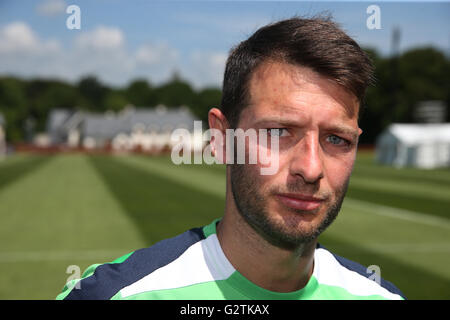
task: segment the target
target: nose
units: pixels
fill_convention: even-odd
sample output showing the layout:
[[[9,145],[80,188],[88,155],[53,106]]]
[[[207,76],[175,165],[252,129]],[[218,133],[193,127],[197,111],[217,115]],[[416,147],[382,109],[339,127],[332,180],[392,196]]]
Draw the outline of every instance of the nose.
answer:
[[[313,184],[318,182],[324,176],[320,145],[317,134],[311,133],[312,134],[307,134],[298,142],[293,151],[293,155],[291,159],[290,168],[290,175],[297,177],[301,177],[305,183]]]

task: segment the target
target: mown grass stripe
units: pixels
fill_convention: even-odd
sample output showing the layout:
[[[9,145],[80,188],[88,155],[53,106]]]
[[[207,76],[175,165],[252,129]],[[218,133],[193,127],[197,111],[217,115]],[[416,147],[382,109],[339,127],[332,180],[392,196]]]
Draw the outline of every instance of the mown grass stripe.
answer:
[[[8,158],[5,162],[1,163],[0,168],[0,190],[5,187],[12,183],[17,183],[20,179],[24,177],[28,174],[39,168],[39,167],[51,158],[48,156],[32,155],[26,156],[22,155],[13,156],[13,159]]]
[[[131,156],[129,157],[116,157],[116,159],[122,162],[148,171],[149,170],[154,174],[179,184],[184,185],[199,191],[223,198],[225,197],[226,183],[225,176],[222,172],[205,170],[206,165],[176,165],[171,162],[170,158],[164,157],[151,158],[140,156]]]
[[[1,227],[0,239],[5,241],[4,237],[9,236],[16,241],[1,243],[0,248],[15,251],[20,248],[28,248],[32,250],[40,250],[41,248],[68,249],[67,245],[72,245],[71,249],[83,249],[117,247],[121,242],[115,234],[127,234],[131,243],[139,243],[136,238],[132,236],[135,230],[127,230],[127,221],[119,207],[114,205],[114,200],[84,155],[59,155],[53,157],[37,170],[33,171],[24,178],[0,193],[0,210],[3,220]],[[39,241],[29,241],[34,237],[39,237]]]
[[[373,203],[389,207],[403,209],[422,213],[426,215],[441,217],[446,219],[450,218],[450,213],[448,209],[450,206],[450,202],[441,200],[430,199],[424,196],[417,195],[413,197],[405,194],[397,194],[382,190],[377,190],[368,188],[364,188],[351,185],[348,190],[347,194],[347,198],[355,199],[369,203]]]
[[[167,164],[159,166],[157,170],[146,169],[132,161],[125,161],[124,158],[104,156],[91,156],[90,160],[93,166],[97,170],[115,198],[121,205],[123,210],[134,223],[139,231],[146,241],[146,245],[149,246],[157,241],[177,235],[193,227],[200,227],[209,223],[216,218],[222,215],[224,208],[223,200],[213,194],[181,184],[172,175],[172,179],[166,179],[169,171]],[[161,170],[166,173],[161,175]],[[199,181],[199,176],[194,180]]]
[[[435,186],[443,186],[444,188],[448,188],[450,184],[450,170],[438,169],[426,170],[422,170],[407,168],[394,168],[385,166],[373,165],[368,165],[357,162],[352,173],[353,176],[364,177],[368,179],[401,181],[404,182],[409,182],[415,184]]]
[[[326,232],[319,239],[320,243],[330,250],[339,255],[357,262],[365,266],[376,265],[380,267],[381,272],[380,276],[386,280],[394,283],[405,295],[407,299],[448,299],[450,296],[450,281],[446,278],[424,269],[397,260],[391,256],[387,256],[384,251],[374,251],[364,246],[360,246],[354,242],[345,241]]]
[[[391,166],[379,164],[373,159],[370,161],[363,161],[358,155],[355,165],[355,170],[358,171],[370,173],[379,173],[383,174],[390,175],[397,178],[404,179],[402,178],[408,179],[408,177],[415,177],[421,180],[437,183],[444,182],[450,182],[450,172],[449,168],[444,167],[431,169],[425,169],[410,167],[403,167],[399,168]]]
[[[0,252],[0,263],[34,262],[55,261],[85,260],[88,261],[103,261],[113,259],[126,253],[131,250],[128,247],[127,249],[117,250],[104,249],[94,250],[78,250],[56,251],[52,250],[46,251],[28,251],[6,252]]]
[[[394,218],[400,219],[411,222],[416,223],[429,225],[435,227],[441,228],[450,229],[450,219],[445,218],[421,213],[403,209],[400,209],[382,205],[354,199],[350,198],[345,199],[345,204],[358,210],[367,210],[378,215]]]
[[[0,157],[0,171],[2,167],[5,166],[22,161],[27,160],[28,160],[34,155],[27,153],[15,153],[4,157]]]
[[[414,197],[418,196],[427,199],[448,202],[450,206],[450,186],[444,186],[434,185],[427,183],[420,183],[416,181],[416,183],[411,183],[411,181],[407,181],[388,179],[383,179],[374,177],[370,179],[366,177],[355,174],[351,176],[350,187],[355,187],[373,190],[381,190],[393,194],[406,195],[410,197]]]
[[[364,247],[371,251],[378,252],[384,254],[388,253],[391,254],[405,253],[418,254],[416,253],[425,254],[433,253],[446,254],[450,254],[450,243],[444,243],[440,242],[438,243],[365,243]]]
[[[104,261],[93,256],[89,261],[87,256],[68,256],[66,261],[62,256],[52,256],[54,252],[72,252],[97,250],[98,249],[115,251],[124,248],[130,248],[122,254],[143,246],[145,242],[129,220],[84,155],[63,154],[51,157],[42,165],[0,191],[0,252],[5,255],[26,252],[50,252],[49,256],[43,256],[54,260],[34,261],[35,255],[28,256],[27,261],[12,262],[9,256],[10,262],[0,264],[0,299],[53,299],[64,285],[68,276],[66,270],[68,265],[78,265],[82,271],[90,264]],[[117,256],[109,256],[107,262],[117,258]]]

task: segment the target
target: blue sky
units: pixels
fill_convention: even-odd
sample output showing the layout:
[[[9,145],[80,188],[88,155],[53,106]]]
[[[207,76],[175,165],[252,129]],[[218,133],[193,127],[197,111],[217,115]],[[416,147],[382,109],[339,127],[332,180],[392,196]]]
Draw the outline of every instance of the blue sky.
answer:
[[[226,56],[230,48],[243,40],[259,27],[269,22],[295,15],[311,15],[326,11],[332,14],[335,20],[364,47],[373,47],[386,56],[391,53],[391,35],[394,27],[399,27],[401,31],[400,52],[415,47],[432,45],[450,54],[450,1],[435,2],[341,1],[326,2],[286,1],[162,1],[91,0],[87,1],[68,0],[10,1],[0,0],[0,74],[12,74],[24,77],[55,77],[70,81],[76,81],[85,74],[95,74],[103,81],[111,85],[122,86],[135,77],[143,77],[156,84],[167,81],[175,70],[197,87],[220,86]],[[69,4],[79,5],[81,12],[81,30],[70,30],[65,26],[68,15],[65,10]],[[381,13],[381,29],[369,30],[366,25],[367,16],[366,9],[371,4],[379,5]]]

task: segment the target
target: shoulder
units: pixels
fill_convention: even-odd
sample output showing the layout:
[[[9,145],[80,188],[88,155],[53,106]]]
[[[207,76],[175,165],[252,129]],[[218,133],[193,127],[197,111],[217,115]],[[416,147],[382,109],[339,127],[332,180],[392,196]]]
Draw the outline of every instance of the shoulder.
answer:
[[[205,238],[202,228],[193,228],[175,237],[163,240],[150,247],[138,250],[109,263],[94,265],[88,268],[81,279],[66,285],[62,293],[56,298],[65,300],[78,299],[110,299],[123,288],[139,280],[175,260],[185,252],[189,247]]]
[[[319,261],[316,271],[319,282],[343,288],[352,294],[356,296],[364,297],[375,296],[385,299],[406,299],[403,293],[392,283],[384,279],[379,275],[374,275],[375,270],[364,266],[358,263],[333,253],[319,244],[316,249],[315,258]]]

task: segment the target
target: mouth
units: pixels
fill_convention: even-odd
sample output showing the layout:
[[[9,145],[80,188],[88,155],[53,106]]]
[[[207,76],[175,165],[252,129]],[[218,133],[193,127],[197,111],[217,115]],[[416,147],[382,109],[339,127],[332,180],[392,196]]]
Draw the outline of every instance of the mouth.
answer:
[[[302,194],[284,193],[282,194],[276,194],[277,198],[281,201],[282,204],[289,208],[298,210],[307,211],[313,211],[319,208],[321,204],[326,200],[326,199],[317,197]]]

